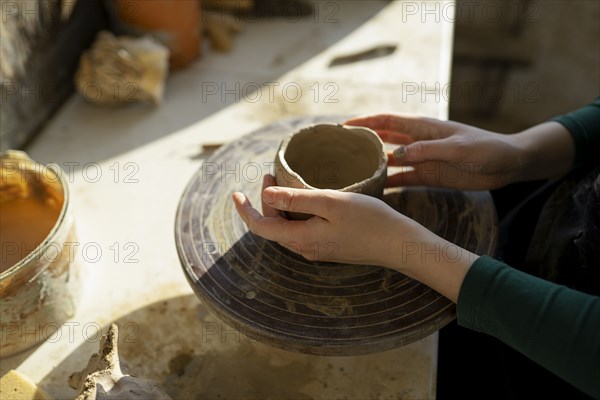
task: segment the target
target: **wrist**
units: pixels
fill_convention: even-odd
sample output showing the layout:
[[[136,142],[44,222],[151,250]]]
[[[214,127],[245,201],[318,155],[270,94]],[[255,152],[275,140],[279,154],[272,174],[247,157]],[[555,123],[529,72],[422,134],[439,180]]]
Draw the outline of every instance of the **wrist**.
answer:
[[[420,227],[411,232],[414,236],[401,235],[405,238],[409,237],[414,240],[404,240],[395,247],[399,251],[392,252],[396,257],[392,260],[388,260],[386,266],[404,274],[425,284],[456,303],[463,280],[471,266],[479,256],[436,235],[425,228],[417,224]]]
[[[573,163],[575,152],[574,142],[570,133],[565,127],[556,122],[547,122],[513,135],[509,135],[509,139],[515,148],[517,149],[519,161],[515,181],[521,181],[556,178],[564,175],[569,171]]]
[[[531,136],[527,134],[527,130],[522,132],[507,135],[507,140],[515,150],[516,154],[514,158],[515,159],[515,163],[511,171],[510,183],[520,182],[524,181],[531,180],[532,171],[535,167],[534,162],[536,158],[536,150],[535,142]]]
[[[409,276],[414,277],[415,274],[424,263],[440,257],[442,253],[442,243],[444,240],[418,223],[401,215],[402,219],[396,226],[393,236],[392,251],[387,251],[383,261],[383,265]]]

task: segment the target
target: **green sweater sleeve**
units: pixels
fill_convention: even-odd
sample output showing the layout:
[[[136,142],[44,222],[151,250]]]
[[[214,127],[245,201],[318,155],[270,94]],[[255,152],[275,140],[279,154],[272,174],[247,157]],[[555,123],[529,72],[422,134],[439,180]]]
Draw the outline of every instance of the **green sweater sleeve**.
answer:
[[[600,398],[600,297],[588,295],[532,276],[512,268],[503,263],[488,257],[480,257],[471,267],[466,276],[461,288],[457,304],[458,323],[468,328],[489,334],[501,340],[594,398]]]
[[[575,160],[574,164],[577,166],[586,165],[597,165],[600,161],[600,96],[591,103],[571,113],[553,118],[552,120],[560,123],[567,128],[573,137],[575,145]]]

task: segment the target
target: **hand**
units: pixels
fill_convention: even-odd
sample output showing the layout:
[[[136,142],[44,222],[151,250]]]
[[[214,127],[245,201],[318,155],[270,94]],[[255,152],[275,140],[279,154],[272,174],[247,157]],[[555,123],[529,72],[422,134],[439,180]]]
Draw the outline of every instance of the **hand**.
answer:
[[[397,212],[380,200],[365,195],[328,190],[309,190],[274,187],[274,177],[266,176],[263,185],[262,201],[263,215],[253,208],[246,196],[241,193],[234,193],[232,197],[238,213],[252,232],[267,239],[274,241],[308,259],[384,266],[399,271],[428,285],[453,301],[457,300],[460,287],[468,269],[477,256],[439,237],[414,221]],[[314,214],[312,218],[305,221],[291,221],[282,217],[277,210]]]
[[[274,241],[310,260],[316,260],[387,266],[393,268],[397,261],[395,250],[400,248],[402,242],[412,240],[423,232],[428,232],[425,228],[394,210],[382,201],[369,196],[353,193],[345,193],[333,190],[312,190],[271,187],[275,182],[272,176],[266,175],[263,184],[262,203],[263,215],[253,208],[248,199],[242,193],[234,193],[233,199],[239,214],[252,232],[267,239]],[[315,216],[305,221],[294,221],[283,218],[278,210],[311,214]]]
[[[379,134],[383,142],[402,145],[389,156],[389,166],[411,166],[413,170],[388,176],[387,186],[404,186],[419,185],[445,187],[466,190],[485,190],[498,188],[516,181],[545,178],[565,173],[572,161],[572,141],[567,131],[559,123],[550,123],[542,124],[518,134],[508,135],[495,133],[452,121],[442,121],[430,118],[407,117],[386,114],[348,120],[345,124],[371,128]]]

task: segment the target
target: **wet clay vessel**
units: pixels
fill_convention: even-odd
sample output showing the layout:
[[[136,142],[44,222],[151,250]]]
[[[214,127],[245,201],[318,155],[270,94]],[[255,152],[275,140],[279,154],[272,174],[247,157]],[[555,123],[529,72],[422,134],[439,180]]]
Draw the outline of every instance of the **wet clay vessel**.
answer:
[[[328,124],[317,124],[290,134],[282,140],[275,158],[275,178],[278,186],[305,189],[332,189],[348,192],[360,193],[382,199],[386,178],[387,159],[383,143],[377,134],[368,128]],[[291,219],[307,219],[311,215],[296,213],[287,213]]]

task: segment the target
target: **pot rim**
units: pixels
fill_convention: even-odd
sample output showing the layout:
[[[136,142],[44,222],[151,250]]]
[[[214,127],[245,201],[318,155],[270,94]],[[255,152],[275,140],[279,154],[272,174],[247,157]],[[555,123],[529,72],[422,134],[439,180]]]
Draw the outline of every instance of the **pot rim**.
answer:
[[[68,184],[64,172],[57,163],[50,163],[46,165],[35,162],[26,152],[18,150],[7,150],[0,154],[0,160],[14,160],[23,162],[31,165],[38,166],[43,170],[48,170],[57,177],[63,190],[64,197],[61,211],[55,223],[50,231],[41,243],[26,256],[0,274],[0,281],[4,280],[18,273],[22,270],[34,259],[42,253],[57,235],[57,233],[62,227],[67,215],[68,210],[70,207],[70,200]]]
[[[352,192],[361,187],[364,183],[377,178],[387,169],[387,158],[384,143],[376,132],[369,128],[361,126],[356,126],[340,124],[333,124],[323,123],[308,126],[298,131],[291,133],[284,138],[277,153],[277,157],[282,166],[288,174],[296,179],[307,189],[320,190],[326,190],[328,189],[317,188],[306,183],[302,177],[290,167],[285,157],[285,153],[289,144],[293,137],[305,131],[312,130],[321,126],[336,127],[362,134],[369,131],[370,135],[363,136],[371,140],[378,148],[380,154],[378,167],[371,176],[353,184],[336,190],[344,192]]]

